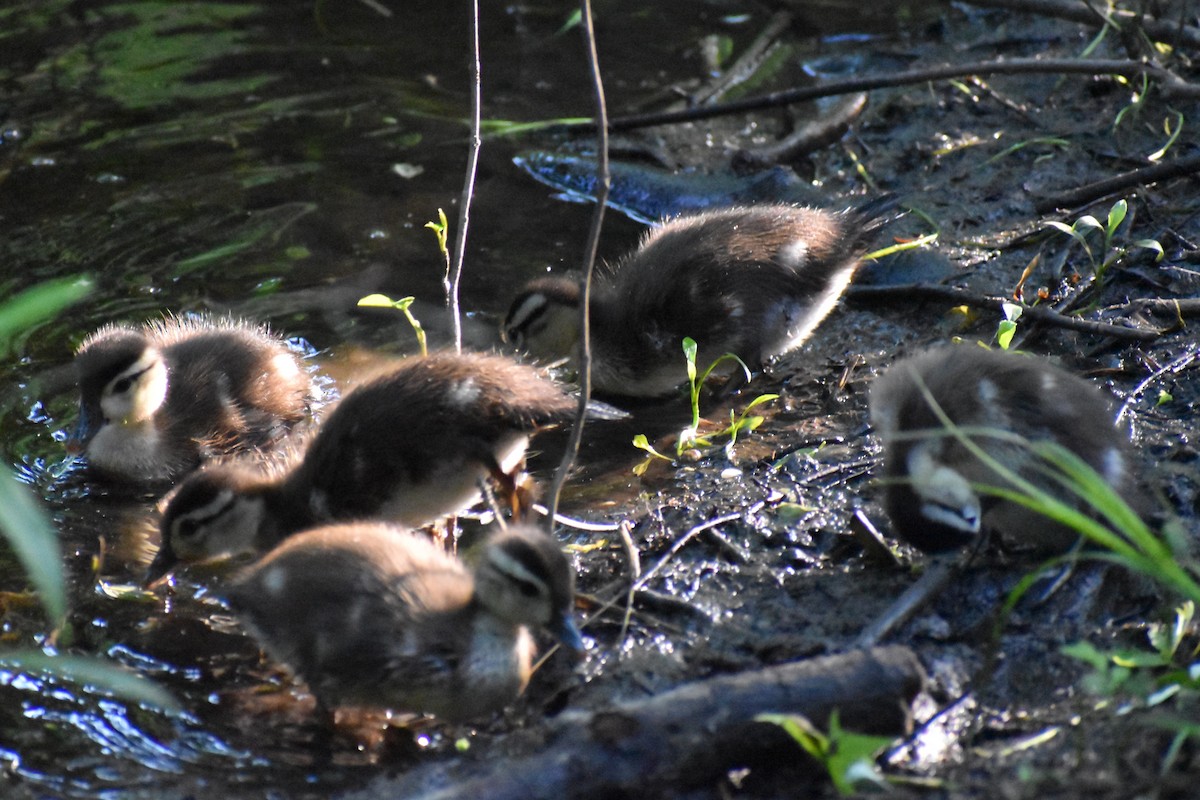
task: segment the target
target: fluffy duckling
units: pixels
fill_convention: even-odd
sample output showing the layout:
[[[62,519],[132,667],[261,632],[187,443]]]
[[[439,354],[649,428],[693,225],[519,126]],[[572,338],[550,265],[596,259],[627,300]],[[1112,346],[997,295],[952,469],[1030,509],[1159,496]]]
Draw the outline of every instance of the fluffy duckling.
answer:
[[[85,452],[90,467],[119,480],[148,483],[174,480],[208,457],[274,445],[288,428],[305,417],[314,394],[312,381],[287,345],[264,328],[229,319],[171,318],[149,322],[139,328],[109,325],[86,337],[74,359],[80,392],[80,419],[70,445]]]
[[[522,692],[529,681],[534,644],[528,628],[543,627],[573,651],[582,651],[583,643],[572,619],[574,574],[556,541],[536,529],[516,526],[487,540],[473,572],[426,538],[380,523],[362,522],[319,527],[291,537],[246,570],[224,594],[237,615],[273,658],[290,666],[308,684],[321,706],[355,705],[433,714],[452,723],[475,719],[503,708]]]
[[[687,379],[681,343],[685,336],[698,342],[697,364],[705,366],[726,352],[736,353],[751,369],[802,344],[836,304],[858,265],[866,236],[897,203],[890,196],[841,212],[785,205],[738,207],[676,218],[648,232],[638,249],[596,278],[591,301],[592,383],[598,393],[649,398],[669,394]],[[566,277],[544,277],[527,284],[514,300],[503,323],[502,337],[536,358],[549,361],[574,355],[579,341],[578,312],[581,290],[577,281]]]
[[[957,439],[947,433],[921,390],[922,384],[951,421],[960,427],[990,428],[1006,434],[1016,434],[1031,442],[1054,441],[1073,452],[1106,479],[1115,491],[1128,496],[1133,482],[1126,433],[1115,425],[1111,399],[1093,384],[1035,357],[965,345],[932,349],[897,363],[875,381],[870,394],[871,418],[884,444],[886,487],[885,508],[898,534],[916,547],[934,553],[968,544],[985,529],[999,535],[1005,545],[1043,552],[1063,552],[1079,539],[1074,531],[1017,504],[977,493],[971,483],[1007,487],[1003,478],[969,452]],[[999,462],[1065,502],[1075,501],[1043,471],[1048,465],[1022,444],[972,431],[971,439]]]
[[[479,499],[479,483],[491,477],[509,498],[519,495],[524,455],[531,436],[546,427],[571,421],[578,401],[533,368],[501,355],[442,352],[406,360],[393,370],[355,388],[329,413],[300,461],[282,474],[251,470],[235,464],[212,465],[188,477],[167,501],[161,520],[162,543],[148,575],[152,583],[165,575],[178,562],[197,562],[225,555],[265,552],[288,535],[324,522],[372,517],[387,519],[407,527],[420,527],[467,508]]]

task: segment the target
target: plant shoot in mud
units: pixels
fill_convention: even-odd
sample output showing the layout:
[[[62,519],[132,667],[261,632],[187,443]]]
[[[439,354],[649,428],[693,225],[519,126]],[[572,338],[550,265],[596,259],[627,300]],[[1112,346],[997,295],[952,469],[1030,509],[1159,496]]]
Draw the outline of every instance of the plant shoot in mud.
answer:
[[[859,734],[842,729],[836,708],[830,715],[828,733],[823,733],[806,717],[796,714],[761,714],[755,717],[756,721],[777,724],[796,741],[804,750],[824,767],[839,794],[851,795],[873,787],[877,789],[885,785],[886,779],[879,770],[875,762],[882,750],[894,741],[894,737]]]
[[[1097,282],[1102,281],[1109,268],[1126,258],[1133,249],[1147,249],[1156,252],[1155,260],[1160,261],[1164,255],[1164,250],[1158,241],[1151,239],[1138,239],[1125,244],[1118,243],[1116,233],[1128,214],[1128,203],[1122,198],[1110,208],[1106,221],[1102,225],[1093,215],[1084,215],[1070,225],[1054,220],[1047,221],[1045,225],[1068,235],[1082,246],[1088,258]],[[1100,233],[1099,249],[1097,253],[1090,240],[1094,230]]]
[[[421,355],[427,355],[427,342],[425,332],[420,322],[411,311],[410,307],[415,299],[412,295],[396,300],[382,294],[374,294],[361,298],[356,305],[362,307],[381,307],[392,308],[403,313],[415,332]]]
[[[727,361],[734,361],[742,368],[747,382],[751,376],[750,368],[734,353],[726,353],[716,359],[702,372],[698,372],[696,363],[697,343],[689,337],[684,337],[682,344],[689,383],[689,394],[692,417],[691,424],[681,431],[676,442],[676,456],[682,455],[685,451],[699,447],[712,448],[715,441],[727,437],[729,441],[724,444],[727,457],[732,456],[732,449],[740,434],[753,431],[763,423],[764,417],[749,413],[757,406],[777,399],[779,394],[765,394],[757,396],[739,413],[731,408],[729,425],[711,434],[701,435],[700,397],[705,383],[716,368]],[[639,434],[632,440],[633,445],[649,454],[648,458],[634,467],[634,474],[643,475],[653,459],[672,460],[650,445],[645,435]]]

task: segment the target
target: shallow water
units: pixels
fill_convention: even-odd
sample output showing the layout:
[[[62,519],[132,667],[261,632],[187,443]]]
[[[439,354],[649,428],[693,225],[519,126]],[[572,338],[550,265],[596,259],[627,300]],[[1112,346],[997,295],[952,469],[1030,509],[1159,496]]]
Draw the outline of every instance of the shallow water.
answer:
[[[352,379],[363,355],[412,351],[412,332],[396,315],[353,308],[356,297],[374,291],[418,297],[416,309],[436,345],[447,343],[440,257],[426,224],[443,207],[454,222],[466,156],[466,27],[461,15],[401,7],[386,19],[363,3],[47,1],[0,9],[3,101],[0,135],[0,296],[53,277],[90,275],[95,293],[59,317],[36,326],[14,344],[0,408],[0,446],[25,482],[45,499],[60,536],[72,583],[75,651],[102,655],[159,680],[177,695],[187,711],[171,717],[106,699],[77,686],[0,670],[0,750],[6,794],[84,798],[188,796],[323,796],[366,779],[375,760],[395,765],[449,747],[441,735],[408,737],[395,752],[376,743],[343,751],[332,765],[313,765],[309,706],[197,584],[186,583],[164,601],[128,594],[154,550],[153,498],[94,484],[63,454],[62,439],[75,416],[68,361],[83,335],[109,321],[138,321],[164,313],[231,312],[260,320],[312,350],[312,367],[342,383]],[[468,342],[487,346],[515,285],[550,268],[568,268],[579,261],[591,209],[558,201],[512,166],[511,157],[529,140],[492,138],[483,147],[463,284]],[[743,46],[766,20],[755,5],[672,2],[603,8],[599,28],[610,107],[616,113],[658,104],[666,88],[704,74],[698,41],[716,32]],[[483,4],[484,118],[520,120],[584,116],[592,110],[576,29],[559,32],[567,16],[557,4]],[[626,430],[588,445],[597,465],[583,467],[608,500],[633,498],[644,489],[630,481]],[[40,644],[38,611],[9,602],[3,614],[5,644]],[[601,254],[613,258],[635,239],[641,226],[610,214]],[[663,587],[717,616],[724,608],[695,581]],[[581,486],[573,496],[576,509],[604,511],[595,487]],[[5,561],[0,588],[17,592],[25,586],[19,568]],[[678,644],[654,633],[649,650],[669,655]],[[362,736],[381,727],[377,719],[355,727]],[[809,541],[788,541],[800,562]],[[596,673],[607,659],[597,651],[588,669]],[[731,568],[720,558],[702,576]]]

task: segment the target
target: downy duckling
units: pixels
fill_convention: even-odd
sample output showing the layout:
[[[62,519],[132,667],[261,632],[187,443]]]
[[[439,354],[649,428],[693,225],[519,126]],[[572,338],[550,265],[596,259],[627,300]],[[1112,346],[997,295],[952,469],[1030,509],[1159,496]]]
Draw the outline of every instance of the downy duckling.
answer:
[[[543,627],[574,652],[583,651],[582,639],[572,619],[574,574],[558,543],[535,528],[518,526],[487,539],[473,573],[427,538],[381,523],[361,522],[320,527],[293,536],[244,571],[224,593],[234,612],[273,658],[291,667],[309,686],[321,707],[329,711],[344,704],[432,714],[452,723],[476,719],[503,708],[523,691],[530,677],[534,643],[528,628]]]
[[[681,342],[687,336],[698,342],[697,364],[702,368],[725,353],[734,353],[753,369],[803,343],[836,304],[863,256],[865,238],[897,204],[893,195],[841,212],[785,205],[737,207],[673,219],[648,232],[636,251],[596,277],[590,305],[593,388],[599,393],[647,398],[669,394],[687,379]],[[572,278],[557,276],[537,279],[527,284],[514,300],[502,325],[502,338],[544,362],[575,356],[579,337],[578,310],[582,287]]]
[[[971,453],[944,428],[921,389],[922,384],[955,426],[973,428],[969,438],[998,462],[1063,501],[1078,506],[1074,497],[1044,472],[1051,467],[1026,446],[1010,440],[1013,433],[1030,442],[1053,441],[1070,450],[1099,473],[1117,493],[1128,497],[1133,483],[1126,432],[1116,426],[1111,401],[1098,387],[1037,357],[966,345],[936,348],[898,362],[875,380],[870,393],[871,419],[884,444],[885,508],[898,535],[923,551],[938,552],[972,543],[983,530],[999,535],[1004,545],[1046,553],[1067,551],[1078,539],[1078,533],[1018,504],[977,493],[971,483],[1003,487],[1009,483]],[[978,433],[979,428],[994,429],[1010,439]]]
[[[317,431],[301,461],[281,474],[247,469],[235,464],[214,464],[188,477],[167,501],[161,520],[162,543],[148,575],[151,583],[164,576],[179,562],[197,562],[221,556],[265,552],[293,533],[323,522],[374,517],[417,528],[467,508],[478,500],[480,482],[492,477],[510,499],[518,495],[524,455],[531,436],[543,428],[571,421],[578,401],[532,367],[497,354],[441,352],[408,359],[397,367],[347,393]]]
[[[156,319],[138,328],[116,325],[105,326],[86,338],[74,358],[80,392],[80,418],[70,446],[85,452],[90,467],[114,479],[143,483],[173,481],[209,457],[274,446],[288,429],[306,416],[315,391],[310,377],[284,342],[262,328],[233,319],[187,318]]]

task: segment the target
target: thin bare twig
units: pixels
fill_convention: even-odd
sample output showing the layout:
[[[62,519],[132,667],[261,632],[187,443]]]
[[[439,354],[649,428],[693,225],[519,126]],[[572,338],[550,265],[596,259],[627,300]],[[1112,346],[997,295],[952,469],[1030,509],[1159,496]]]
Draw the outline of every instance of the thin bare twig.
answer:
[[[611,182],[609,171],[608,146],[608,121],[603,83],[599,65],[590,0],[581,0],[582,23],[596,103],[597,157],[596,199],[585,252],[585,265],[580,304],[580,347],[578,369],[579,397],[578,413],[565,451],[552,483],[548,505],[551,520],[556,518],[561,491],[578,452],[591,390],[590,303],[592,279],[600,234]]]
[[[1130,392],[1123,403],[1116,417],[1116,423],[1120,423],[1123,418],[1140,395],[1154,382],[1164,374],[1178,372],[1186,368],[1200,356],[1200,348],[1194,347],[1181,356],[1152,373]]]
[[[965,305],[1002,311],[1004,305],[1014,303],[1010,298],[979,295],[957,287],[926,284],[908,284],[893,286],[851,286],[847,294],[848,299],[858,300],[915,298],[947,301],[957,305]],[[1153,341],[1161,336],[1160,330],[1121,326],[1102,322],[1081,319],[1059,313],[1047,307],[1022,305],[1022,313],[1024,318],[1063,328],[1129,341]]]
[[[481,136],[481,74],[478,0],[472,0],[471,32],[472,40],[471,80],[472,116],[469,150],[453,251],[453,263],[450,270],[447,298],[456,352],[462,352],[462,328],[459,295],[473,191],[482,141]]]
[[[1200,171],[1200,155],[1193,155],[1133,170],[1088,184],[1064,193],[1037,201],[1034,209],[1040,213],[1049,213],[1061,208],[1074,208],[1084,205],[1111,194],[1133,187],[1165,180],[1194,174]]]
[[[731,102],[676,111],[641,114],[615,118],[609,123],[608,130],[614,132],[707,119],[776,107],[825,97],[940,80],[963,78],[976,75],[1048,73],[1052,74],[1121,75],[1127,77],[1149,76],[1162,80],[1161,91],[1166,97],[1200,97],[1200,86],[1188,83],[1160,65],[1123,59],[1031,58],[941,65],[882,75],[870,75],[827,82],[775,92]],[[567,130],[592,126],[593,121],[576,123],[565,123],[557,128]]]
[[[634,583],[633,590],[637,591],[644,587],[648,581],[658,574],[666,565],[687,543],[700,534],[718,526],[741,518],[744,512],[738,511],[719,516],[699,524],[690,529],[682,536],[674,542],[665,555],[648,570],[644,572]]]

